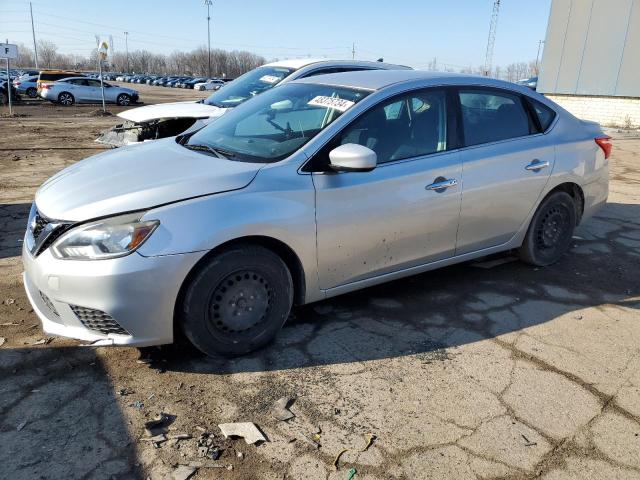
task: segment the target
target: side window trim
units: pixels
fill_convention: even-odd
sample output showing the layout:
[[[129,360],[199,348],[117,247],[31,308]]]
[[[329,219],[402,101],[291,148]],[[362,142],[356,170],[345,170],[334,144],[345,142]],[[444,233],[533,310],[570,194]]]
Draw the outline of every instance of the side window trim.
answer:
[[[525,102],[528,106],[533,117],[539,128],[539,133],[544,134],[550,131],[553,127],[558,117],[558,114],[556,110],[548,106],[543,103],[536,100],[527,95],[523,95],[525,99]],[[549,123],[546,129],[542,127],[540,119],[536,111],[535,107],[535,103],[539,103],[542,107],[547,109],[551,111],[553,115],[553,119]]]
[[[461,122],[455,108],[455,101],[454,97],[457,97],[456,87],[448,85],[439,85],[414,88],[392,95],[383,99],[358,115],[328,140],[299,168],[299,172],[306,173],[317,172],[319,173],[328,171],[314,168],[317,157],[323,153],[340,135],[354,123],[368,112],[384,103],[392,103],[396,100],[416,92],[436,90],[444,92],[445,96],[445,106],[447,115],[446,122],[446,136],[447,148],[444,150],[390,161],[379,164],[379,167],[410,161],[433,155],[437,155],[446,154],[463,147],[460,135],[462,131]]]

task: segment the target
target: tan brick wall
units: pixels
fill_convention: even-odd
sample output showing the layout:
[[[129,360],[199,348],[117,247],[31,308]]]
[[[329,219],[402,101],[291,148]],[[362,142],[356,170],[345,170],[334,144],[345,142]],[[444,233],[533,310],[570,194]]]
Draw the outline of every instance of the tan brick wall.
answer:
[[[577,117],[582,119],[596,121],[605,126],[640,128],[640,98],[618,97],[603,97],[587,96],[565,95],[552,95],[550,94],[546,97],[555,102],[570,112]]]

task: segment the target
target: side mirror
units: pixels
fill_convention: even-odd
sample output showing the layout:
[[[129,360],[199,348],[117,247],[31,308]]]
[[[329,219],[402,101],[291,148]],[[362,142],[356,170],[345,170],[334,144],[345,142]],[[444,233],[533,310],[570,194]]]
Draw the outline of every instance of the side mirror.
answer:
[[[364,146],[357,144],[349,143],[337,147],[329,152],[330,166],[334,171],[355,172],[365,172],[372,171],[377,165],[377,154],[372,150]]]

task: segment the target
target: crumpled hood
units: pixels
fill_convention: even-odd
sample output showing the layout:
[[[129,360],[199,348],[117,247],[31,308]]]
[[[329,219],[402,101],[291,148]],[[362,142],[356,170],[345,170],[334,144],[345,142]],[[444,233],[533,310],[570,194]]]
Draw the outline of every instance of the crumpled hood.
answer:
[[[218,117],[225,113],[226,109],[202,103],[191,101],[186,102],[178,102],[157,104],[139,107],[126,110],[118,114],[119,117],[133,122],[147,122],[151,120],[156,120],[168,118],[181,118],[186,117],[197,118]]]
[[[112,150],[90,157],[63,170],[45,182],[36,193],[35,202],[41,214],[51,219],[69,221],[79,221],[148,208],[189,198],[243,188],[251,182],[263,164],[250,163],[228,160],[189,150],[177,144],[173,137],[152,142],[133,145]]]

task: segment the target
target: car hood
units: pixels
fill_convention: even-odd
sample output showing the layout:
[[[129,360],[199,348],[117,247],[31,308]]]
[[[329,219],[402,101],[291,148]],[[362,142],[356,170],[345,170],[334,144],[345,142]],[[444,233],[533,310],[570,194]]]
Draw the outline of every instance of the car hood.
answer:
[[[178,118],[189,117],[198,118],[217,117],[222,115],[227,109],[214,106],[203,103],[199,103],[192,101],[186,102],[178,102],[150,105],[127,110],[118,114],[119,117],[134,122],[145,122],[168,118]]]
[[[232,161],[189,150],[177,144],[173,137],[152,142],[122,147],[90,157],[63,170],[45,182],[36,193],[35,202],[41,214],[51,219],[76,222],[120,213],[145,209],[190,198],[244,188],[251,182],[263,164]]]

